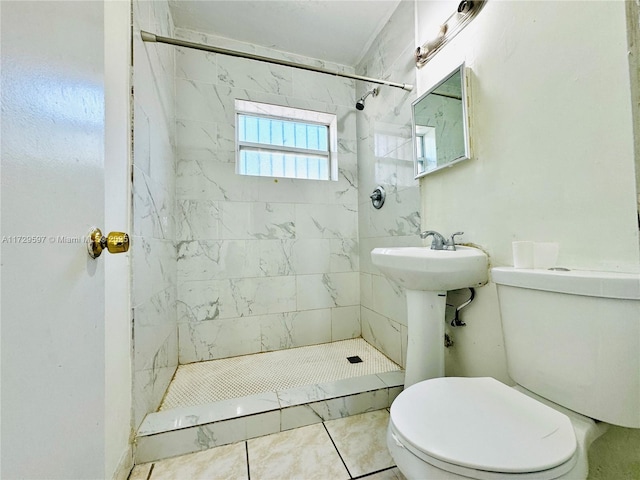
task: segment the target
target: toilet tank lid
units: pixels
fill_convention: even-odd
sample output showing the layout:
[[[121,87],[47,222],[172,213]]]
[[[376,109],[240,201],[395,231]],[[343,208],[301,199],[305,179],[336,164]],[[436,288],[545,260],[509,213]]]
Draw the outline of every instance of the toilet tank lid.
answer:
[[[640,274],[635,273],[605,272],[581,270],[570,270],[518,269],[511,267],[496,267],[491,269],[492,280],[499,285],[503,285],[562,293],[606,298],[636,300],[640,300]]]

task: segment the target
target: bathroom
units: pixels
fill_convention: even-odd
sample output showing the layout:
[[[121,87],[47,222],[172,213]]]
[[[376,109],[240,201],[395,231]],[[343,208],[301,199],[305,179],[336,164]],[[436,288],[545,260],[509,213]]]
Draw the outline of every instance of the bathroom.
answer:
[[[132,245],[123,269],[131,268],[130,300],[116,325],[106,326],[103,364],[97,366],[104,400],[101,426],[86,435],[103,435],[93,455],[107,454],[104,466],[90,477],[119,478],[132,466],[131,433],[160,402],[178,364],[360,337],[403,367],[407,335],[405,294],[372,267],[369,252],[377,246],[423,246],[418,233],[429,228],[447,234],[464,230],[462,241],[481,245],[489,254],[492,266],[512,265],[511,243],[518,240],[555,241],[561,245],[558,263],[575,269],[640,272],[640,246],[637,216],[640,190],[638,86],[638,4],[634,2],[489,2],[474,20],[422,68],[415,68],[414,49],[437,34],[439,25],[458,3],[404,0],[389,7],[385,23],[352,65],[251,45],[200,30],[179,27],[181,2],[107,2],[103,9],[106,60],[128,58],[128,42],[133,42],[132,207],[131,227],[106,219],[101,228],[129,230]],[[328,187],[305,186],[291,179],[237,178],[234,168],[233,96],[255,101],[335,113],[338,118],[339,178]],[[464,61],[468,71],[473,159],[415,181],[411,145],[411,103]],[[491,376],[509,385],[495,285],[479,288],[474,302],[463,313],[467,326],[451,332],[456,344],[446,352],[446,376]],[[356,111],[355,103],[373,84],[160,44],[143,43],[138,31],[320,65],[329,69],[415,85],[412,92],[381,85],[379,95],[367,97],[364,111]],[[590,449],[590,478],[639,478],[640,433],[615,427]],[[30,352],[42,362],[57,356],[33,341],[12,356],[12,344],[26,342],[20,329],[4,329],[18,311],[12,301],[26,298],[12,282],[12,268],[24,270],[23,264],[5,261],[17,245],[3,245],[3,384],[8,369],[18,369]],[[54,208],[32,191],[29,200],[4,177],[13,171],[3,163],[3,229],[3,235],[39,234],[42,212],[31,223],[11,211],[12,202],[37,202],[44,212]],[[47,415],[29,415],[4,388],[2,420],[13,436],[42,427]],[[128,71],[119,62],[116,78],[104,79],[108,123],[111,104],[127,113]],[[17,465],[27,454],[16,446],[3,454],[4,476],[39,476]],[[106,124],[106,139],[127,155],[126,132],[112,132]],[[379,210],[372,208],[369,194],[380,184],[387,190],[386,204]],[[33,359],[29,377],[45,385],[46,376]],[[68,471],[53,461],[48,467],[53,477],[69,477]],[[33,325],[48,329],[43,315],[33,315]],[[34,419],[14,426],[9,414]],[[47,395],[32,404],[47,412]],[[217,256],[234,254],[231,264],[216,261]],[[239,296],[224,298],[226,284]],[[101,259],[107,270],[118,256]],[[133,34],[128,33],[129,9],[133,18]],[[53,226],[44,234],[66,233]],[[9,31],[3,21],[3,46]],[[108,97],[110,86],[120,97]],[[57,437],[54,425],[47,435]]]

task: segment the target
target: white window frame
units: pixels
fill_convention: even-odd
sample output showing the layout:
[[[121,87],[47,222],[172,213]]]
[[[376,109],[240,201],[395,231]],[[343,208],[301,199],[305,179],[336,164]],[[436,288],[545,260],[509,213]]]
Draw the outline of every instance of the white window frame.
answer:
[[[236,132],[235,136],[236,164],[236,173],[239,174],[240,152],[242,146],[261,148],[284,153],[294,153],[320,155],[324,155],[324,152],[299,148],[251,143],[239,140],[239,115],[243,114],[288,121],[299,121],[327,126],[329,134],[328,143],[329,180],[338,181],[338,155],[337,118],[335,114],[294,108],[245,100],[235,99],[235,122]],[[298,180],[310,180],[310,179],[294,177]]]

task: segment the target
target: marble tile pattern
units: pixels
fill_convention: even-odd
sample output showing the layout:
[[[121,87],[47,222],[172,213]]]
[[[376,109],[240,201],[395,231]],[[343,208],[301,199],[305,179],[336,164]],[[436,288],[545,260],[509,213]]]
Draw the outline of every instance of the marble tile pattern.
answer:
[[[176,205],[175,218],[177,273],[177,309],[180,364],[360,337],[360,249],[359,244],[357,150],[354,81],[221,55],[175,48]],[[254,101],[335,114],[338,121],[338,181],[322,181],[243,176],[235,174],[235,99]],[[194,42],[211,44],[340,70],[351,69],[182,29],[176,29],[175,36]],[[158,228],[150,217],[148,229]]]
[[[411,104],[416,98],[415,92],[382,87],[377,97],[368,99],[364,110],[359,112],[357,125],[358,177],[359,194],[358,203],[361,325],[363,338],[383,352],[394,361],[404,366],[406,354],[406,302],[403,288],[383,276],[371,263],[370,254],[372,248],[390,246],[421,246],[422,242],[419,237],[421,226],[419,182],[414,179],[411,126]],[[356,73],[372,77],[396,79],[415,85],[416,76],[412,55],[415,48],[413,5],[409,2],[400,2],[399,6],[356,68]],[[378,184],[387,191],[386,202],[381,210],[374,209],[368,196]],[[369,85],[359,84],[356,91],[358,97],[364,94]]]
[[[250,478],[260,478],[276,480],[286,478],[324,479],[329,478],[338,480],[351,478],[348,473],[324,428],[321,424],[317,424],[247,441]]]
[[[261,436],[321,423],[330,420],[335,420],[387,408],[403,388],[404,371],[394,371],[333,382],[250,396],[239,399],[224,400],[208,404],[156,412],[147,416],[138,432],[135,455],[136,463],[143,463],[199,451]]]
[[[394,466],[394,462],[386,448],[386,428],[389,422],[389,413],[385,408],[365,414],[357,415],[337,420],[332,420],[325,423],[328,432],[334,440],[336,447],[341,453],[350,474],[354,477],[364,475],[372,470],[382,470]]]
[[[153,480],[176,480],[176,472],[180,472],[180,478],[196,480],[196,479],[209,480],[218,479],[222,480],[243,479],[248,479],[248,471],[246,467],[246,447],[242,442],[229,445],[165,460],[154,465],[152,476]]]
[[[133,374],[134,427],[138,426],[146,414],[156,410],[178,364],[177,299],[177,279],[175,237],[175,119],[173,95],[175,80],[173,74],[175,61],[173,49],[155,44],[143,43],[137,33],[141,29],[155,31],[162,35],[173,35],[173,25],[167,1],[137,1],[133,2],[134,33],[133,38],[133,117],[134,139],[133,157],[132,264]]]
[[[406,480],[394,464],[386,448],[385,437],[389,414],[385,409],[350,417],[298,428],[210,449],[200,452],[144,464],[136,465],[131,474],[130,480],[146,479],[153,480],[168,478],[212,479],[251,479],[255,480],[270,479],[286,480],[291,479],[338,479],[365,478],[371,480]]]

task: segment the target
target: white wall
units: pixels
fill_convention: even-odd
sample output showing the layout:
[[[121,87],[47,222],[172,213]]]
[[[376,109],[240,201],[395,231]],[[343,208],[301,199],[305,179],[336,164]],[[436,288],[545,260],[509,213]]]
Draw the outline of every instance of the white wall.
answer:
[[[482,245],[490,253],[492,265],[510,265],[512,240],[560,241],[559,264],[570,268],[636,272],[640,270],[629,75],[624,2],[488,2],[476,19],[418,72],[419,95],[463,61],[471,68],[471,135],[474,159],[421,180],[423,227],[447,233],[465,230],[464,240]],[[478,290],[478,298],[465,312],[466,328],[457,330],[455,352],[448,353],[447,374],[470,376],[490,375],[508,382],[495,287],[491,284]],[[616,462],[592,464],[592,478],[629,478],[640,451],[640,436],[635,432],[627,435],[632,441],[617,452]],[[421,44],[435,36],[438,24],[451,14],[451,4],[418,1],[416,43]],[[601,442],[614,442],[628,430],[616,429]]]
[[[633,146],[624,11],[623,2],[517,2],[489,2],[475,21],[417,74],[420,93],[463,60],[472,70],[472,136],[474,160],[423,180],[425,224],[448,231],[464,220],[469,240],[488,245],[494,264],[511,264],[511,240],[555,240],[561,243],[560,263],[575,268],[594,268],[631,271],[638,269],[638,251],[631,243],[637,236],[633,198],[634,191]],[[419,39],[430,38],[430,27],[441,15],[430,15],[430,3],[418,2]],[[612,239],[603,249],[602,232]],[[609,28],[601,28],[605,19]],[[554,35],[561,28],[563,35]]]
[[[423,226],[447,234],[460,229],[466,232],[464,239],[486,247],[493,265],[510,265],[512,240],[559,241],[561,246],[559,264],[574,268],[638,271],[638,256],[632,131],[625,29],[624,4],[615,2],[588,2],[579,4],[558,2],[489,2],[477,18],[418,73],[418,86],[421,93],[464,60],[471,71],[471,119],[473,160],[423,178]],[[505,379],[504,359],[494,286],[490,285],[479,291],[478,299],[466,313],[469,327],[459,331],[457,352],[448,365],[448,372],[470,375],[490,374]],[[417,2],[418,42],[422,43],[432,36],[439,18],[450,13],[439,4]],[[619,28],[601,28],[604,21]]]

